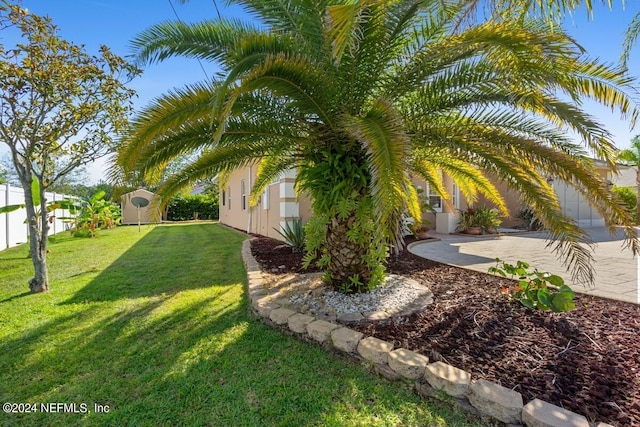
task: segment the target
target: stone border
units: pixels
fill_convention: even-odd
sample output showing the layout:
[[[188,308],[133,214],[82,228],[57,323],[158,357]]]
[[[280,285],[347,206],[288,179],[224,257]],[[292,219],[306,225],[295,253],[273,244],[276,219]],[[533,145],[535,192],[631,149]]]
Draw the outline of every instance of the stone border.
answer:
[[[251,253],[250,240],[244,240],[242,248],[242,255],[247,272],[248,284],[247,289],[253,313],[267,322],[300,339],[338,350],[359,360],[365,360],[371,363],[376,373],[390,380],[414,381],[417,394],[426,398],[435,398],[450,402],[480,417],[494,419],[509,425],[524,425],[530,427],[613,427],[604,423],[591,423],[583,416],[535,398],[525,405],[520,393],[483,379],[472,382],[470,373],[439,361],[430,364],[428,357],[403,348],[395,349],[391,343],[372,337],[367,337],[355,330],[282,307],[277,303],[269,300],[268,294],[263,285],[261,268]]]

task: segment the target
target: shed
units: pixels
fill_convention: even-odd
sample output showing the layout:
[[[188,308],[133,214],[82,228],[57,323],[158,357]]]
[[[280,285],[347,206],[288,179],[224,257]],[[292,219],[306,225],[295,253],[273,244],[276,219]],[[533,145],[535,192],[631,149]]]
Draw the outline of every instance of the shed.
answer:
[[[138,219],[141,224],[157,223],[161,222],[161,216],[158,210],[153,211],[153,202],[156,194],[144,189],[139,189],[125,194],[121,196],[121,200],[122,224],[138,224]]]

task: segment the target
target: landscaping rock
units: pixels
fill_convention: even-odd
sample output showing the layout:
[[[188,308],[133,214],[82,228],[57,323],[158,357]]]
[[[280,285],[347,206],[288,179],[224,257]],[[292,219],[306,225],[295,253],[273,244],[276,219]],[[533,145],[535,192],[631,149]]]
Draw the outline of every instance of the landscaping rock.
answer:
[[[273,302],[267,297],[263,297],[255,301],[256,302],[252,305],[260,317],[265,318],[270,318],[270,315],[273,310],[280,308],[278,304]]]
[[[403,348],[399,348],[390,352],[388,356],[388,361],[389,367],[402,376],[411,379],[416,379],[422,377],[424,374],[425,368],[429,361],[428,357]]]
[[[334,347],[347,353],[352,353],[356,352],[357,346],[364,336],[362,333],[343,327],[331,331],[331,337]]]
[[[342,322],[356,322],[360,321],[364,319],[364,316],[360,313],[344,313],[337,316],[337,320],[341,321]]]
[[[468,394],[471,375],[467,372],[439,361],[426,366],[424,378],[434,388],[438,390],[442,390],[451,396],[458,397],[464,397]]]
[[[585,417],[538,399],[537,398],[525,405],[522,412],[522,422],[529,427],[589,427],[589,423]]]
[[[367,337],[359,342],[357,349],[358,353],[365,359],[377,364],[388,364],[388,355],[393,349],[393,345],[385,341],[372,337]]]
[[[391,381],[396,381],[401,379],[402,377],[401,375],[392,369],[386,364],[376,363],[378,364],[374,364],[374,371],[379,375]]]
[[[453,404],[465,411],[476,416],[481,417],[482,415],[479,410],[470,404],[466,398],[459,398],[448,395],[442,390],[436,390],[423,378],[415,380],[415,389],[418,395],[427,398],[433,398]]]
[[[314,321],[315,319],[313,316],[296,313],[288,318],[288,326],[291,331],[298,333],[304,333],[308,330],[306,328],[308,324]]]
[[[289,309],[283,308],[279,308],[272,310],[269,317],[275,324],[280,325],[286,324],[288,322],[288,318],[297,313],[294,311]]]
[[[490,416],[507,424],[514,423],[520,423],[522,418],[523,401],[521,394],[497,384],[482,379],[470,385],[470,391],[468,397],[470,403],[482,413]]]
[[[330,336],[332,331],[340,326],[323,320],[317,320],[307,324],[307,333],[315,340],[323,344]]]

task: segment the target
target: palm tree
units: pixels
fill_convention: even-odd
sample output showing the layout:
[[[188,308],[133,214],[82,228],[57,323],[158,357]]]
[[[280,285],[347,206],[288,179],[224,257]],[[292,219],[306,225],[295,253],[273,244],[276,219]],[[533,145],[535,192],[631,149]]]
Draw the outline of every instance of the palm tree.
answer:
[[[132,41],[139,63],[150,63],[177,55],[219,62],[222,71],[216,80],[179,89],[157,99],[138,115],[116,161],[123,170],[153,175],[176,156],[202,149],[200,157],[163,183],[157,192],[165,199],[199,179],[229,172],[255,161],[259,171],[251,193],[253,204],[266,186],[285,170],[297,169],[297,188],[311,197],[314,219],[307,227],[309,258],[319,256],[329,284],[345,292],[367,291],[383,279],[383,263],[390,249],[401,245],[400,217],[407,211],[418,220],[421,212],[411,178],[421,176],[446,199],[441,173],[451,176],[467,199],[473,202],[480,192],[506,213],[504,200],[488,176],[496,177],[518,191],[552,234],[557,249],[580,279],[592,280],[591,252],[579,243],[588,241],[576,223],[562,214],[558,200],[547,179],[550,175],[572,184],[611,223],[624,223],[634,252],[639,248],[627,212],[618,206],[587,155],[589,151],[615,168],[615,148],[607,131],[579,108],[580,99],[591,98],[635,119],[638,113],[626,94],[633,82],[621,69],[606,66],[585,57],[583,52],[567,35],[540,22],[497,20],[460,27],[458,9],[420,0],[359,1],[312,0],[236,0],[263,23],[259,26],[223,19],[190,25],[168,21],[145,30]],[[577,144],[567,137],[566,128],[577,132],[584,144]]]
[[[629,165],[636,167],[636,177],[637,195],[636,212],[636,216],[635,220],[636,224],[640,225],[640,135],[636,135],[631,142],[631,148],[622,150],[619,153],[619,159]]]

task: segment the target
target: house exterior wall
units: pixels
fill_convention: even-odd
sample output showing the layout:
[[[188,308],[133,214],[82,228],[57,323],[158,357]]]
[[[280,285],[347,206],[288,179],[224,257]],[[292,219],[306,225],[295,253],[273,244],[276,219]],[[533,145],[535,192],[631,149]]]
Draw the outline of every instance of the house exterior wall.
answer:
[[[577,221],[578,225],[582,227],[595,227],[604,225],[604,220],[582,195],[579,194],[575,188],[558,179],[554,179],[551,184],[558,197],[563,214]],[[502,227],[516,227],[525,225],[522,220],[518,218],[518,214],[525,206],[517,192],[509,188],[504,182],[495,178],[491,180],[503,196],[510,214],[508,218],[502,218]],[[596,163],[596,171],[605,182],[610,181],[612,177],[607,167],[600,163]],[[480,196],[475,206],[482,206],[493,207],[494,205],[489,202],[482,196]]]
[[[636,178],[637,166],[620,166],[620,174],[611,176],[611,180],[614,185],[621,187],[633,187],[635,190],[637,186]]]
[[[495,178],[490,179],[503,197],[508,210],[510,214],[508,217],[501,217],[502,222],[501,227],[505,228],[525,226],[524,222],[517,216],[524,207],[524,205],[518,193],[512,189],[510,189],[506,183]],[[476,207],[487,207],[492,208],[496,206],[490,202],[482,195],[480,195],[477,202],[473,204]]]
[[[281,240],[283,239],[274,229],[280,229],[291,217],[301,217],[305,223],[312,217],[311,200],[303,194],[297,198],[294,191],[295,173],[291,171],[270,185],[262,196],[258,205],[250,209],[248,205],[250,188],[255,180],[256,167],[255,165],[232,172],[226,187],[220,189],[220,223],[245,231]],[[440,212],[434,213],[428,210],[423,211],[423,217],[429,228],[440,233],[451,233],[455,231],[458,216],[457,209],[466,210],[470,204],[455,189],[453,181],[446,174],[443,178],[443,185],[449,194],[457,194],[447,203],[443,201]],[[564,214],[576,219],[580,225],[586,227],[603,225],[604,221],[580,194],[563,182],[556,180],[552,184],[558,195]],[[503,182],[497,179],[492,180],[503,196],[511,217],[503,218],[502,227],[514,227],[524,225],[517,216],[524,206],[518,193],[510,188]],[[613,178],[606,167],[599,165],[597,170],[603,179],[608,180]],[[428,184],[423,180],[414,178],[413,183],[425,192],[422,197],[427,195]],[[480,196],[473,206],[494,207],[484,197]],[[242,201],[242,181],[245,182],[246,199],[244,209]]]
[[[308,198],[303,197],[297,198],[294,191],[295,175],[291,173],[286,174],[278,180],[270,184],[261,196],[258,204],[253,207],[249,206],[250,191],[256,177],[256,166],[252,165],[246,168],[237,170],[231,174],[225,187],[220,189],[220,223],[230,226],[243,231],[282,240],[282,236],[275,231],[293,217],[302,217],[305,223],[311,216],[310,203]],[[242,194],[243,182],[245,191],[244,202]]]

